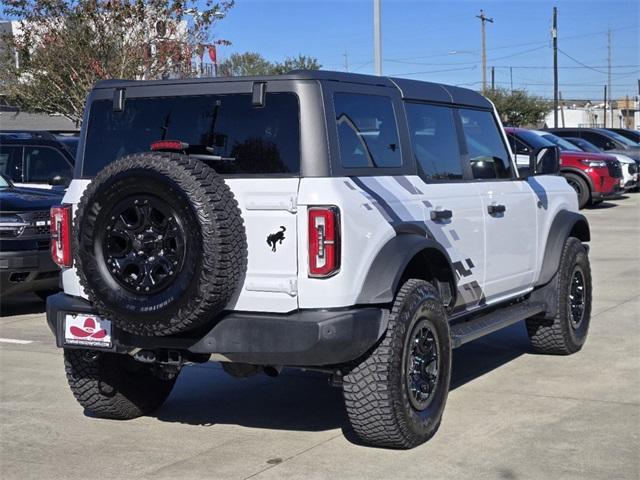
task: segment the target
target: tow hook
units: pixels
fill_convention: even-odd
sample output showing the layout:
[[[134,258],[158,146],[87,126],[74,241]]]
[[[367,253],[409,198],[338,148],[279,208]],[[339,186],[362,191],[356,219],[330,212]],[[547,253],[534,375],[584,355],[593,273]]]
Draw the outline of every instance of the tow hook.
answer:
[[[180,367],[185,362],[182,355],[179,351],[173,350],[168,350],[160,352],[156,352],[151,350],[140,349],[131,354],[135,360],[142,363],[151,364],[156,363],[164,365],[171,365]]]
[[[157,357],[154,351],[148,350],[138,350],[133,356],[135,360],[140,362],[149,364],[157,362]]]

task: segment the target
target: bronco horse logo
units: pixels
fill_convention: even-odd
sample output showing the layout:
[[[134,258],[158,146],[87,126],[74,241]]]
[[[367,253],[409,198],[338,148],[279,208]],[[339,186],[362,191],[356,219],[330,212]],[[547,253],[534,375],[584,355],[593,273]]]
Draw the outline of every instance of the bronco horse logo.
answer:
[[[279,242],[281,245],[285,238],[284,233],[286,231],[286,227],[282,226],[279,226],[281,230],[275,233],[268,235],[267,240],[267,244],[271,247],[273,252],[276,252],[276,244]]]

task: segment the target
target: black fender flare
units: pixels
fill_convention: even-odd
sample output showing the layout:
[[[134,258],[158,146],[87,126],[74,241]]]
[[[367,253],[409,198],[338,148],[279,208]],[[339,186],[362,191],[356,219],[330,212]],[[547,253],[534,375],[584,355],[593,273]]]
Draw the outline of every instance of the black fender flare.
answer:
[[[381,248],[370,267],[357,300],[357,304],[384,304],[392,302],[406,267],[418,253],[427,249],[436,250],[446,258],[452,275],[452,293],[455,298],[457,278],[450,257],[444,248],[436,241],[418,233],[418,228],[401,229],[400,234],[390,240]]]
[[[590,241],[590,230],[588,222],[584,215],[566,210],[561,210],[555,217],[551,224],[547,238],[540,274],[536,286],[544,285],[552,280],[558,269],[563,247],[566,240],[569,236],[574,236],[584,242]]]

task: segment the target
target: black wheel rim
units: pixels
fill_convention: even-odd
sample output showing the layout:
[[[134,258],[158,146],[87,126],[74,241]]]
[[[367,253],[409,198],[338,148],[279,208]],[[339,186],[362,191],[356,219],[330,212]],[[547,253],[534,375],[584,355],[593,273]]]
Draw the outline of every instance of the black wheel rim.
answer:
[[[569,305],[571,324],[574,329],[578,329],[583,320],[584,316],[586,302],[584,274],[579,266],[576,266],[572,274],[569,292]]]
[[[425,318],[417,322],[409,339],[407,358],[406,379],[410,403],[417,411],[423,411],[429,406],[435,395],[439,372],[440,352],[439,344],[433,324]]]
[[[113,278],[128,291],[139,294],[150,294],[160,291],[172,281],[180,271],[185,257],[186,247],[184,228],[174,208],[155,197],[148,195],[136,195],[119,202],[111,212],[103,238],[103,253],[106,264]]]

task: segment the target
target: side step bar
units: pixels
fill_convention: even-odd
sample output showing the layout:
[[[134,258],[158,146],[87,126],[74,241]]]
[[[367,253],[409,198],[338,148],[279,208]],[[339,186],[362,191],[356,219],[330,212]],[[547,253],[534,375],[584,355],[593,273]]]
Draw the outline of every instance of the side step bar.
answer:
[[[545,310],[545,304],[541,302],[523,302],[504,308],[499,308],[493,312],[451,325],[450,330],[452,348],[457,348],[464,344],[472,341],[542,312]]]

